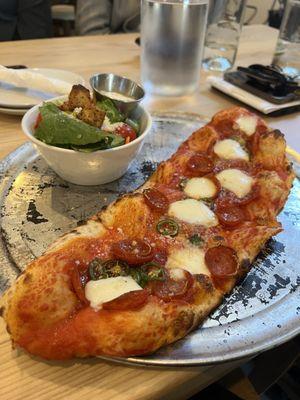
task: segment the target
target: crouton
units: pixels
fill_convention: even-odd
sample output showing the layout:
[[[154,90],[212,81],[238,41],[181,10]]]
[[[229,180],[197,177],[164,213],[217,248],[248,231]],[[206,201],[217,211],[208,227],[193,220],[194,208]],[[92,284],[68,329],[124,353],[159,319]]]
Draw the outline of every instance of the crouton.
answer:
[[[101,110],[94,105],[93,106],[84,108],[77,114],[77,117],[84,122],[96,127],[101,128],[105,116],[105,112]]]
[[[96,127],[101,128],[105,116],[105,112],[96,107],[94,100],[91,99],[89,90],[83,86],[79,84],[80,85],[73,85],[71,92],[70,92],[68,100],[63,103],[59,108],[63,111],[67,111],[72,112],[76,108],[80,109],[80,112],[76,113],[76,117],[84,122]]]
[[[59,108],[63,111],[72,111],[76,108],[91,107],[94,103],[91,99],[89,90],[83,86],[79,84],[77,85],[73,85],[67,101],[62,104]]]
[[[59,109],[63,111],[73,111],[70,107],[69,101],[68,100],[66,101],[62,104],[59,106]]]
[[[71,109],[74,110],[74,108],[80,107],[84,108],[85,107],[89,107],[93,104],[90,95],[90,91],[86,88],[83,86],[79,84],[80,85],[73,85],[72,89],[69,95],[69,104]]]

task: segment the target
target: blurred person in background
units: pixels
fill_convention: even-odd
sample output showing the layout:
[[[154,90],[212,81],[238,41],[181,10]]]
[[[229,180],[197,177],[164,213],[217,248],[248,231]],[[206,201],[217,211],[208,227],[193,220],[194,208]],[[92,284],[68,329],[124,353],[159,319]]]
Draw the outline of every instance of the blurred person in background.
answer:
[[[31,39],[51,37],[52,35],[51,0],[0,0],[0,41],[4,41],[26,39]]]
[[[75,25],[77,34],[80,35],[104,34],[124,32],[134,32],[139,30],[140,20],[140,0],[77,0],[76,17]]]

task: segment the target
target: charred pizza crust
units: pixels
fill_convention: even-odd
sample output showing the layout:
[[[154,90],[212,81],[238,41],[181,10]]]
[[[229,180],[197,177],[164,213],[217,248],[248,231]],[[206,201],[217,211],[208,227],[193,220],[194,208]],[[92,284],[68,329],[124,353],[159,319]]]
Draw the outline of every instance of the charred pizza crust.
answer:
[[[135,192],[121,197],[81,226],[58,239],[43,256],[32,262],[14,284],[1,299],[0,312],[5,320],[13,343],[36,355],[49,359],[62,359],[100,355],[127,356],[146,354],[183,337],[198,326],[247,272],[256,256],[269,238],[281,231],[281,226],[275,218],[284,205],[292,185],[294,174],[286,158],[284,137],[280,132],[270,130],[262,120],[243,108],[233,108],[217,113],[210,123],[192,134],[169,160],[162,163],[146,183]],[[198,272],[186,273],[176,278],[180,284],[187,278],[188,287],[182,296],[161,298],[158,294],[157,287],[146,286],[143,292],[147,291],[146,301],[140,306],[117,309],[93,309],[74,289],[73,273],[95,258],[112,259],[112,244],[125,239],[135,240],[136,238],[147,239],[151,245],[155,256],[163,254],[167,257],[162,263],[168,271],[175,266],[185,269],[185,264],[180,267],[181,259],[192,257],[194,261],[203,256],[202,265]],[[197,176],[191,168],[187,171],[187,163],[197,154],[211,154],[213,165],[209,174],[203,174],[216,183],[215,176],[222,171],[232,169],[243,171],[255,181],[258,193],[246,202],[232,197],[232,193],[222,189],[207,203],[211,210],[224,209],[224,202],[236,200],[235,206],[242,210],[243,219],[234,227],[219,223],[207,226],[177,220],[179,231],[176,237],[161,236],[155,228],[165,212],[154,211],[145,200],[144,190],[154,188],[164,195],[170,204],[188,198],[183,189],[187,179]],[[237,268],[234,274],[216,275],[204,262],[208,249],[217,248],[229,248],[234,252],[237,262]],[[227,139],[238,140],[250,158],[245,160],[222,158],[213,153],[216,142]],[[202,241],[200,248],[191,244],[189,238],[194,235],[200,236]],[[166,291],[165,282],[159,282],[160,290]]]

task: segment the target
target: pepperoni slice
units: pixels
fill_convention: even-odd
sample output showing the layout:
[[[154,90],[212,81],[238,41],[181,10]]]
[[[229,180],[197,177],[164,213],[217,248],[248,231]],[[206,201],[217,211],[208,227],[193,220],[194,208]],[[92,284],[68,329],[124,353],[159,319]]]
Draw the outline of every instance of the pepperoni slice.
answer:
[[[202,176],[212,172],[214,165],[212,158],[204,154],[199,154],[199,153],[190,157],[188,161],[187,162],[186,167],[190,175],[196,177]]]
[[[112,310],[110,311],[117,310],[122,311],[131,310],[135,310],[139,309],[144,306],[147,301],[149,296],[149,292],[146,290],[135,290],[137,291],[132,291],[124,294],[115,299],[112,300],[103,304],[102,308],[105,310]]]
[[[216,209],[216,214],[221,224],[227,227],[234,227],[240,224],[245,220],[245,216],[244,212],[241,208],[237,206],[232,205],[230,206],[224,207],[220,207]]]
[[[71,276],[71,280],[73,288],[77,296],[82,303],[88,305],[89,303],[85,296],[84,286],[87,280],[85,276],[81,276],[77,268],[76,267],[72,269]]]
[[[193,284],[193,277],[189,272],[185,270],[181,270],[181,275],[179,278],[168,275],[165,281],[154,281],[150,282],[149,287],[153,295],[154,295],[167,302],[172,300],[181,299],[185,296]]]
[[[214,120],[214,117],[210,125],[218,132],[220,140],[221,139],[224,139],[229,137],[232,136],[233,130],[233,120],[232,118],[224,116],[221,120]]]
[[[163,266],[166,264],[168,256],[166,251],[162,249],[160,250],[155,251],[155,253],[152,261],[157,263]]]
[[[182,191],[177,188],[174,188],[170,186],[168,186],[164,184],[157,184],[156,187],[157,191],[158,190],[166,196],[168,200],[168,203],[174,202],[178,200],[180,200],[184,198]],[[179,182],[179,177],[178,180],[175,185],[176,186],[178,186]]]
[[[237,274],[238,264],[236,252],[232,248],[220,245],[220,246],[210,248],[206,251],[205,256],[205,261],[208,268],[213,276],[219,278],[224,278],[233,276]]]
[[[245,172],[251,173],[251,170],[253,167],[249,162],[244,160],[237,159],[235,160],[222,160],[218,161],[214,167],[214,173],[218,173],[226,169],[232,168],[239,169]]]
[[[152,260],[153,258],[153,250],[151,246],[147,241],[139,239],[127,239],[119,241],[113,244],[111,249],[114,256],[118,259],[126,262],[132,265],[139,265]]]
[[[168,199],[165,194],[154,188],[149,188],[151,189],[145,189],[143,193],[146,204],[152,209],[156,211],[159,211],[164,212],[167,210],[169,203]]]
[[[218,206],[222,208],[225,207],[232,205],[236,205],[240,206],[248,204],[254,200],[259,197],[260,191],[259,186],[254,184],[251,190],[247,195],[242,198],[237,197],[234,193],[223,189],[220,194],[216,202]]]

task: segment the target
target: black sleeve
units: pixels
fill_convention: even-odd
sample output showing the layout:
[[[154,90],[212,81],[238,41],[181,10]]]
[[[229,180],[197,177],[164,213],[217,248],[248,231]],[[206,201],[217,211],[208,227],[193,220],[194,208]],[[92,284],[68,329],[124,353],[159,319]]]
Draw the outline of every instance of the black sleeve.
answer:
[[[17,31],[20,39],[31,39],[52,37],[53,35],[52,27],[51,4],[51,0],[18,0],[17,21]]]

